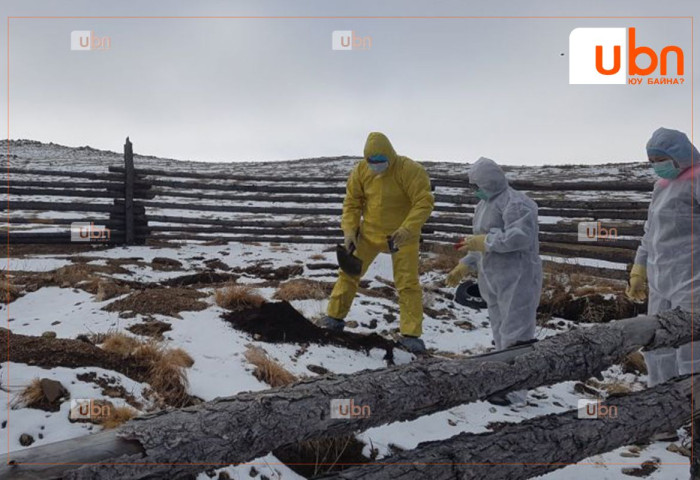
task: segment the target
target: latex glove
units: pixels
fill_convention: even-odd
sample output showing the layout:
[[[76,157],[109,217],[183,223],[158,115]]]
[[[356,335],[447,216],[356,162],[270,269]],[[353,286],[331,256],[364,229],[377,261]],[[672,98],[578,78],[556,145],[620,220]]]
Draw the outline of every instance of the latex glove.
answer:
[[[462,263],[458,263],[458,265],[451,270],[448,274],[445,280],[445,284],[449,287],[455,287],[459,285],[467,274],[472,271],[468,266]]]
[[[632,300],[642,302],[647,298],[646,288],[647,286],[647,275],[646,268],[638,264],[634,264],[630,272],[629,285],[625,292],[627,297]]]
[[[355,249],[356,248],[357,238],[357,234],[356,234],[352,232],[344,232],[344,245],[345,249],[349,252]]]
[[[391,239],[396,247],[399,248],[405,245],[412,239],[413,235],[409,230],[403,227],[399,227],[391,236]]]
[[[486,247],[485,248],[485,244],[486,234],[480,235],[470,235],[464,238],[464,240],[460,244],[462,245],[458,249],[458,251],[463,252],[473,251],[484,252]]]

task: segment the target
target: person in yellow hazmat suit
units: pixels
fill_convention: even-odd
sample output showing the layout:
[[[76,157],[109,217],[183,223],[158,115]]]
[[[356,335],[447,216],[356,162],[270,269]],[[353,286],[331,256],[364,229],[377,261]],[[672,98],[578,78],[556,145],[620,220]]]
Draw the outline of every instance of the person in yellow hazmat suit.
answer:
[[[326,316],[321,321],[321,327],[341,332],[345,325],[344,319],[349,312],[361,278],[379,253],[390,253],[387,238],[390,237],[398,251],[392,253],[394,282],[399,295],[401,344],[408,350],[417,353],[425,352],[425,345],[421,339],[423,314],[422,291],[419,281],[419,242],[421,229],[433,210],[434,202],[428,175],[421,165],[407,157],[398,155],[387,137],[380,132],[371,132],[368,137],[364,149],[364,159],[355,166],[348,179],[341,223],[345,246],[349,250],[354,249],[354,255],[362,261],[362,272],[354,278],[341,270],[337,281],[331,294]]]

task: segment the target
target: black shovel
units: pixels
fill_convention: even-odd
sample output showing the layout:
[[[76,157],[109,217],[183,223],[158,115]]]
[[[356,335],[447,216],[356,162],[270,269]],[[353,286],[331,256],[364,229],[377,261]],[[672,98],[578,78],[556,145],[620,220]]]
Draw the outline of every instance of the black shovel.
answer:
[[[343,245],[339,244],[336,246],[337,260],[340,268],[347,274],[351,276],[360,276],[362,269],[362,261],[353,255],[356,246],[353,243],[348,251]]]

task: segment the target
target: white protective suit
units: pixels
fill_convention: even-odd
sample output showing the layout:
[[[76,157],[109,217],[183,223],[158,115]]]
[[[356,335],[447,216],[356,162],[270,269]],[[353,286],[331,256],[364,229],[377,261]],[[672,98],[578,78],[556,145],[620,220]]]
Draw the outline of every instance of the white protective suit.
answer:
[[[646,267],[649,291],[648,314],[654,314],[678,307],[686,311],[691,311],[691,300],[693,310],[697,312],[700,305],[700,293],[691,298],[691,286],[693,281],[700,287],[700,256],[698,248],[700,240],[700,169],[692,168],[692,161],[700,162],[700,155],[684,133],[659,127],[653,134],[647,145],[648,154],[664,154],[675,160],[683,171],[677,178],[671,180],[661,179],[655,183],[641,244],[637,251],[635,263]],[[667,348],[644,352],[649,375],[648,382],[650,386],[662,383],[676,376],[690,373],[700,368],[700,342],[693,342],[695,356],[691,356],[691,342],[676,349]],[[691,231],[694,223],[696,232]]]
[[[490,197],[486,200],[482,200],[477,204],[473,220],[473,234],[487,234],[485,242],[485,252],[471,252],[460,261],[478,272],[478,283],[481,294],[487,304],[496,349],[500,350],[534,338],[536,323],[536,311],[540,300],[542,281],[542,266],[539,254],[538,225],[538,209],[536,203],[524,194],[510,187],[502,170],[493,160],[482,157],[476,161],[469,171],[469,182],[475,184]],[[525,401],[525,391],[508,394],[512,402]]]

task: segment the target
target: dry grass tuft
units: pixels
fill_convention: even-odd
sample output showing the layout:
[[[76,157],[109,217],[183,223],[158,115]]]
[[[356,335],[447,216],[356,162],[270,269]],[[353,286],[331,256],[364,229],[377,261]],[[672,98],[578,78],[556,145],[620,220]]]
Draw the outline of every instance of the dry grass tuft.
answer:
[[[640,351],[636,351],[631,353],[625,357],[622,362],[622,366],[623,372],[627,373],[640,374],[647,374],[648,372],[644,358]]]
[[[585,383],[598,390],[604,390],[609,395],[621,395],[631,393],[632,389],[629,384],[619,380],[612,380],[604,382],[601,382],[594,379],[590,379]]]
[[[39,378],[35,378],[13,399],[12,406],[14,408],[23,407],[27,407],[31,408],[33,406],[41,403],[44,399],[44,395]]]
[[[7,274],[3,272],[0,275],[0,288],[2,292],[2,303],[7,304],[12,302],[21,296],[20,288],[18,288]]]
[[[185,405],[190,400],[187,391],[188,382],[185,370],[193,365],[194,361],[188,353],[180,348],[167,348],[161,343],[153,339],[142,340],[119,332],[110,332],[106,336],[101,348],[125,357],[132,356],[142,361],[148,365],[147,381],[156,392],[161,395],[164,401],[169,405],[177,407]]]
[[[177,407],[185,405],[189,401],[189,396],[187,392],[188,381],[186,375],[185,366],[180,363],[181,359],[164,354],[159,359],[152,363],[149,372],[149,383],[156,391],[160,393],[168,404]],[[189,365],[193,365],[193,360],[188,356],[190,360]]]
[[[133,418],[137,415],[137,411],[130,407],[126,406],[120,406],[118,407],[110,406],[108,415],[100,419],[100,425],[102,425],[104,429],[111,429],[119,426]]]
[[[623,395],[628,394],[632,392],[632,390],[629,385],[621,382],[615,382],[603,385],[603,387],[609,395]]]
[[[126,357],[130,355],[137,349],[143,345],[143,342],[132,336],[119,332],[110,332],[103,337],[101,348],[105,350],[119,355],[123,357]]]
[[[120,285],[111,281],[107,280],[103,280],[98,282],[98,283],[95,301],[101,302],[127,293],[131,290],[127,285]]]
[[[167,362],[180,367],[185,368],[189,368],[194,365],[194,361],[190,355],[182,348],[172,348],[165,351],[163,357]]]
[[[281,284],[274,296],[275,299],[288,301],[297,300],[323,300],[329,295],[333,285],[327,285],[321,282],[304,279],[294,279]]]
[[[253,374],[259,380],[264,382],[273,387],[285,386],[295,382],[298,380],[296,376],[284,368],[281,364],[270,357],[264,349],[250,345],[244,354],[247,361],[255,367]]]
[[[252,308],[258,308],[263,305],[266,301],[256,290],[248,286],[242,285],[231,284],[215,291],[215,297],[216,305],[229,310],[242,310]]]
[[[99,282],[101,279],[96,273],[101,268],[87,264],[79,263],[64,266],[53,271],[48,274],[46,280],[48,283],[56,285],[63,288],[71,287],[75,288],[79,288],[93,294],[97,292]]]
[[[273,452],[277,458],[288,464],[295,465],[291,468],[305,478],[313,478],[323,474],[338,472],[343,469],[343,464],[362,464],[376,459],[378,452],[374,447],[370,451],[370,459],[363,455],[363,449],[367,446],[353,435],[344,435],[337,437],[329,437],[303,441],[283,447]]]

